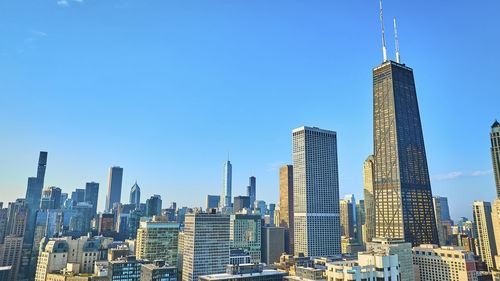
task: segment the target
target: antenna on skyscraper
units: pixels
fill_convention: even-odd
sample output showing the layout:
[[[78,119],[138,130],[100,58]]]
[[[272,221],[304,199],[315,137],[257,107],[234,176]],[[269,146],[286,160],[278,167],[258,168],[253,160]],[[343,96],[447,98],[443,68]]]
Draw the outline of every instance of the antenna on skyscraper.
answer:
[[[384,28],[383,21],[383,15],[382,4],[382,0],[380,0],[380,17],[382,29],[382,34],[383,50],[384,62],[388,61],[387,60],[387,54],[385,42]]]
[[[400,63],[400,58],[399,51],[398,40],[397,31],[396,20],[394,17],[394,23],[395,39],[396,55],[396,59],[397,63]]]

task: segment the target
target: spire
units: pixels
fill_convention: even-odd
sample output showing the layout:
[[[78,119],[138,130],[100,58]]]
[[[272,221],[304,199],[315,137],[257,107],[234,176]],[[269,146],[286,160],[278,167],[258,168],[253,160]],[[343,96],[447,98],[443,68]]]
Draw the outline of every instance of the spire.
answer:
[[[397,63],[400,63],[399,46],[398,43],[397,28],[396,24],[396,20],[394,17],[394,23],[395,39],[396,55],[396,59]]]
[[[385,42],[385,36],[384,31],[383,18],[382,1],[383,0],[380,0],[380,17],[382,29],[382,34],[383,52],[384,62],[388,61],[387,60],[387,54]]]

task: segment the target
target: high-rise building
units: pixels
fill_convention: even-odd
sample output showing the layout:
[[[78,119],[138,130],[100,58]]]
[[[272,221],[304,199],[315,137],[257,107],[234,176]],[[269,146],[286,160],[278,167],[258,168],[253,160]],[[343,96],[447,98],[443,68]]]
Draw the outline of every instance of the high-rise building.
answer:
[[[440,197],[433,197],[433,204],[435,216],[436,223],[436,227],[438,232],[439,245],[444,246],[446,245],[446,241],[445,236],[443,225],[442,216],[441,202]]]
[[[229,216],[203,213],[188,213],[185,217],[185,221],[183,245],[183,256],[182,281],[198,281],[198,277],[203,275],[224,273],[227,264],[229,264],[230,242],[230,225]]]
[[[92,206],[92,213],[94,217],[97,215],[98,194],[99,192],[99,183],[93,182],[87,182],[86,185],[84,195],[84,201],[90,203]]]
[[[217,209],[219,206],[221,197],[218,195],[207,195],[206,202],[206,209],[207,213],[210,209]]]
[[[400,278],[400,272],[398,259],[398,255],[386,255],[382,253],[372,252],[364,252],[358,254],[358,260],[338,261],[326,263],[327,271],[326,269],[327,280],[357,281],[374,280],[394,280],[398,281],[401,280],[408,281],[405,279]]]
[[[57,209],[60,207],[61,203],[61,189],[57,187],[51,186],[50,187],[46,187],[42,189],[42,196],[40,205],[40,209],[42,210],[53,209]]]
[[[137,182],[135,182],[135,183],[132,187],[130,193],[130,204],[134,204],[136,207],[137,209],[140,205],[140,203],[141,193],[140,188],[137,184]]]
[[[355,238],[354,235],[354,224],[353,211],[353,207],[352,203],[348,200],[342,199],[344,200],[340,200],[340,213],[341,235],[343,236]]]
[[[487,263],[488,268],[495,268],[495,258],[494,258],[497,254],[496,243],[495,239],[493,226],[492,221],[492,208],[490,202],[478,201],[474,201],[473,205],[474,227],[474,233],[477,243],[478,253],[482,260]]]
[[[376,236],[399,238],[412,243],[414,247],[423,244],[438,244],[438,236],[432,202],[432,194],[422,130],[413,74],[413,70],[405,65],[391,61],[384,61],[381,65],[373,69],[373,82],[374,162],[374,189],[376,229]]]
[[[98,234],[101,235],[106,235],[104,236],[112,235],[115,231],[115,227],[114,214],[107,213],[106,213],[99,214],[98,230]]]
[[[280,258],[284,251],[285,245],[285,228],[281,227],[266,226],[262,228],[262,236],[261,240],[262,244],[261,246],[262,250],[261,256],[262,262],[268,264],[272,264],[280,261]]]
[[[491,138],[491,152],[492,156],[493,168],[495,179],[496,186],[497,190],[497,197],[500,198],[500,124],[499,122],[495,120],[495,121],[491,127],[490,140]]]
[[[25,202],[27,206],[27,224],[26,231],[24,237],[24,242],[25,246],[30,247],[33,240],[34,234],[34,228],[36,217],[36,211],[39,209],[44,181],[47,162],[47,157],[49,153],[42,151],[39,154],[38,166],[37,171],[37,176],[28,178],[27,190],[26,191]]]
[[[223,188],[221,198],[220,200],[221,208],[229,208],[231,207],[232,197],[232,167],[231,162],[228,160],[224,163],[223,168]]]
[[[293,228],[294,226],[293,217],[293,166],[292,165],[286,165],[281,167],[279,171],[280,197],[280,220],[278,226],[285,228],[285,253],[293,255],[294,251],[294,242]]]
[[[84,202],[85,200],[85,189],[78,189],[78,188],[74,191],[72,192],[71,197],[72,201],[77,203],[80,202]]]
[[[262,221],[260,215],[254,215],[236,214],[230,216],[230,245],[231,249],[241,249],[250,255],[252,263],[261,263],[261,235]]]
[[[371,242],[376,235],[375,226],[376,221],[375,216],[375,208],[374,185],[374,158],[371,154],[365,161],[363,165],[363,171],[364,193],[365,218],[365,224],[363,227],[363,243]]]
[[[0,267],[11,266],[9,281],[14,281],[18,280],[18,275],[21,264],[21,258],[23,247],[23,242],[27,223],[28,215],[27,206],[25,206],[24,202],[20,202],[22,204],[16,204],[19,202],[13,203],[9,204],[9,212],[7,234],[3,240],[3,244],[0,245]]]
[[[357,218],[355,230],[357,243],[358,242],[362,244],[363,242],[363,231],[364,233],[363,226],[365,225],[366,221],[365,208],[364,204],[364,200],[357,200],[356,203],[356,209],[355,207],[356,213],[356,218]]]
[[[162,203],[161,196],[155,194],[150,198],[146,200],[146,212],[145,212],[147,217],[160,216],[161,216]]]
[[[321,129],[314,127],[301,127],[293,131],[293,170],[294,230],[294,251],[295,255],[302,253],[307,256],[329,256],[341,253],[341,243],[340,239],[341,233],[339,207],[339,195],[337,149],[336,132]]]
[[[250,202],[251,200],[249,196],[236,196],[238,197],[234,197],[233,212],[234,213],[236,213],[243,210],[245,208],[250,209]]]
[[[450,213],[449,208],[448,201],[447,197],[438,196],[434,197],[439,201],[440,205],[441,213],[440,212],[441,219],[443,222],[446,221],[451,221]]]
[[[494,236],[495,240],[495,247],[498,255],[500,250],[500,199],[495,199],[492,208],[491,216]],[[496,261],[499,262],[498,257],[497,255]],[[499,267],[498,263],[496,266]]]
[[[250,206],[253,206],[256,199],[256,178],[255,176],[251,176],[250,178],[249,176],[249,184],[247,187],[247,196],[251,197],[250,198]]]
[[[121,201],[122,180],[123,174],[123,168],[114,166],[116,167],[114,167],[109,168],[108,188],[107,191],[106,202],[105,211],[109,211],[113,208],[113,204],[116,203],[120,203]]]
[[[348,194],[344,196],[344,200],[348,200],[352,205],[353,211],[353,220],[354,226],[356,223],[356,219],[357,221],[356,214],[356,200],[354,194]]]
[[[401,275],[401,281],[412,281],[416,280],[414,276],[413,258],[412,247],[411,243],[400,240],[388,238],[372,238],[374,239],[366,244],[366,251],[378,252],[382,253],[386,255],[397,255],[400,264],[399,268]]]
[[[466,251],[461,248],[451,247],[442,247],[440,248],[436,245],[426,245],[425,244],[413,248],[413,257],[416,276],[416,280],[429,281],[474,281],[478,280],[474,257],[472,253]]]
[[[169,222],[167,217],[154,216],[152,221],[143,221],[140,223],[140,227],[137,231],[136,256],[137,259],[154,261],[155,260],[164,260],[168,265],[177,266],[178,239],[179,229],[179,223]]]

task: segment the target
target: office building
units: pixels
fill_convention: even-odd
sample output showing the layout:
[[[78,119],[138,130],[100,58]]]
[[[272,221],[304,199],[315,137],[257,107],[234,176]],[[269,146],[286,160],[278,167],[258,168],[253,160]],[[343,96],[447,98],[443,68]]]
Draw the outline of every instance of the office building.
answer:
[[[177,266],[178,239],[179,231],[179,223],[169,222],[167,217],[154,216],[152,221],[143,221],[140,223],[140,227],[137,231],[136,254],[137,259],[154,261],[155,260],[164,260],[168,265]]]
[[[474,257],[472,253],[464,250],[462,248],[450,247],[449,246],[440,248],[436,245],[426,245],[424,244],[413,248],[413,256],[416,280],[429,281],[474,281],[478,280]]]
[[[372,252],[358,253],[358,260],[353,260],[329,262],[326,263],[327,271],[326,269],[327,280],[352,281],[385,281],[389,280],[398,281],[406,280],[400,277],[398,255],[386,255],[382,253]]]
[[[9,281],[14,281],[18,280],[18,274],[20,271],[23,248],[25,236],[25,232],[28,218],[28,208],[22,200],[21,202],[9,203],[9,208],[8,213],[9,213],[6,232],[6,235],[3,240],[3,244],[0,244],[0,267],[11,266]]]
[[[199,280],[202,281],[282,281],[283,277],[287,275],[286,273],[274,270],[264,270],[262,264],[244,264],[240,265],[228,265],[225,273],[208,275],[200,276]]]
[[[279,171],[280,205],[280,219],[277,225],[281,227],[285,228],[285,252],[289,254],[294,254],[294,240],[293,227],[294,227],[293,216],[293,165],[286,165],[281,167]]]
[[[442,222],[443,221],[452,221],[450,215],[448,201],[447,197],[438,196],[434,197],[439,201],[441,209],[441,213],[440,213]]]
[[[139,208],[140,204],[141,192],[140,188],[137,183],[136,181],[135,183],[132,187],[130,193],[130,204],[135,205],[135,208]]]
[[[99,183],[93,182],[87,182],[86,185],[84,195],[84,201],[90,203],[92,206],[92,214],[94,218],[97,214],[98,195],[99,193]]]
[[[207,195],[206,202],[206,209],[207,213],[210,209],[216,209],[219,207],[220,201],[220,196],[218,195]]]
[[[478,253],[482,260],[487,264],[488,268],[495,268],[495,262],[494,258],[497,254],[496,244],[492,220],[492,208],[490,202],[478,201],[474,201],[473,205],[474,227],[474,231],[475,237],[477,241],[477,245]]]
[[[251,200],[249,196],[236,196],[238,197],[234,197],[233,209],[233,213],[236,213],[241,211],[246,208],[246,209],[250,209],[250,202]]]
[[[98,234],[101,235],[107,236],[112,235],[114,235],[115,229],[115,223],[114,219],[115,219],[113,214],[105,213],[101,213],[103,214],[99,214],[98,227]]]
[[[340,200],[340,214],[341,234],[342,236],[351,237],[355,238],[354,231],[354,225],[353,208],[353,204],[348,200],[343,199],[345,200]]]
[[[72,192],[71,197],[72,201],[76,203],[83,202],[85,201],[85,189],[74,189],[76,190]]]
[[[242,264],[246,264],[251,263],[251,258],[250,254],[241,249],[231,249],[230,251],[229,264],[235,265]]]
[[[354,254],[365,250],[365,249],[362,243],[357,241],[355,238],[345,236],[341,236],[341,250],[342,254]]]
[[[492,221],[493,230],[495,241],[496,255],[498,255],[500,250],[500,199],[495,199],[493,204],[492,207],[491,217]],[[496,267],[500,266],[500,264],[496,264]]]
[[[356,203],[356,209],[355,207],[356,213],[356,217],[357,219],[355,229],[356,236],[356,240],[360,243],[363,244],[363,235],[364,227],[363,227],[366,223],[366,218],[365,211],[364,200],[357,200]]]
[[[393,61],[385,60],[381,65],[373,69],[373,118],[374,126],[373,130],[374,148],[374,180],[375,216],[376,222],[375,229],[377,237],[390,237],[403,239],[415,246],[422,244],[438,244],[438,237],[432,200],[432,194],[422,130],[413,74],[413,70],[407,66]]]
[[[164,261],[158,260],[150,264],[143,264],[141,267],[141,274],[140,281],[177,281],[177,273],[178,275],[177,267],[171,266]]]
[[[247,187],[247,195],[250,199],[250,206],[254,206],[254,203],[256,199],[256,178],[255,176],[251,176],[250,178],[249,176],[249,184]]]
[[[365,220],[365,224],[362,228],[364,233],[363,240],[364,243],[371,242],[376,235],[375,226],[376,221],[375,218],[375,208],[374,185],[374,156],[370,155],[365,161],[363,165],[363,178],[364,190]]]
[[[162,210],[162,203],[161,196],[159,195],[154,195],[150,198],[146,200],[146,212],[145,212],[147,217],[160,216],[162,215],[161,208]]]
[[[491,127],[490,140],[491,138],[491,151],[495,181],[497,190],[497,197],[500,198],[500,124],[496,119],[495,121]]]
[[[441,201],[439,197],[433,197],[433,204],[435,216],[436,226],[438,233],[439,245],[443,246],[446,245],[445,233],[444,232],[442,217],[441,212]]]
[[[241,249],[247,253],[251,256],[251,263],[261,263],[261,237],[262,221],[260,215],[254,215],[236,214],[230,216],[230,245],[231,249]]]
[[[123,174],[123,168],[119,167],[110,167],[109,170],[108,185],[105,210],[109,211],[113,208],[113,204],[116,203],[120,203],[121,201],[122,180]]]
[[[388,238],[373,238],[372,241],[366,244],[366,251],[371,252],[376,252],[381,253],[387,256],[390,255],[397,255],[400,266],[401,280],[408,281],[416,281],[414,274],[413,261],[412,244],[403,240],[394,239]]]
[[[199,276],[213,274],[223,273],[227,264],[229,264],[230,242],[230,221],[229,216],[203,213],[189,213],[185,215],[183,250],[182,281],[197,281]]]
[[[44,187],[42,190],[42,196],[41,200],[40,207],[39,209],[43,210],[52,209],[57,209],[60,207],[61,203],[61,189],[57,187],[51,186],[49,187]]]
[[[285,229],[282,227],[277,227],[267,226],[262,228],[262,236],[261,240],[262,246],[261,245],[262,251],[261,256],[262,262],[268,264],[272,264],[280,261],[280,256],[284,253],[285,245]]]
[[[224,208],[229,208],[231,207],[232,197],[232,167],[231,162],[228,160],[224,163],[223,168],[223,187],[222,194],[220,199],[221,209]]]
[[[301,127],[293,131],[293,177],[294,221],[294,254],[302,253],[307,256],[329,256],[342,253],[340,239],[341,233],[339,207],[339,195],[337,149],[336,132],[321,129],[314,127]]]
[[[123,257],[113,261],[108,262],[108,277],[110,281],[141,281],[141,267],[145,261],[137,260],[135,256],[126,256],[128,257]]]

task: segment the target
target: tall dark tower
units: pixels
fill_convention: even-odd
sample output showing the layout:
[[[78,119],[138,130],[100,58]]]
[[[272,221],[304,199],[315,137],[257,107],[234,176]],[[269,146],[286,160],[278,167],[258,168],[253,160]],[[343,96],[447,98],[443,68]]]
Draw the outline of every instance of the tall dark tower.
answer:
[[[419,111],[412,69],[399,62],[399,51],[397,57],[398,62],[387,61],[384,53],[384,62],[379,66],[373,69],[374,167],[375,229],[377,237],[389,237],[403,239],[415,246],[422,244],[438,244],[438,236],[433,208],[431,188]]]
[[[495,179],[497,195],[498,198],[500,198],[500,124],[496,119],[495,121],[491,127],[491,131],[490,135],[491,141],[491,152],[492,156],[493,168]]]

